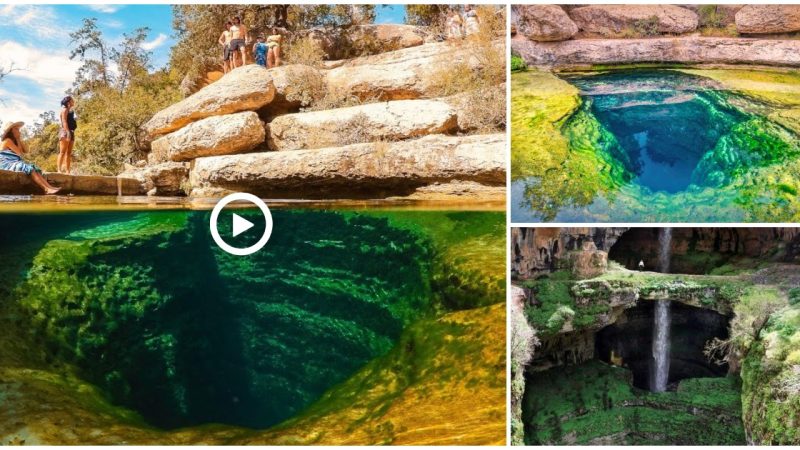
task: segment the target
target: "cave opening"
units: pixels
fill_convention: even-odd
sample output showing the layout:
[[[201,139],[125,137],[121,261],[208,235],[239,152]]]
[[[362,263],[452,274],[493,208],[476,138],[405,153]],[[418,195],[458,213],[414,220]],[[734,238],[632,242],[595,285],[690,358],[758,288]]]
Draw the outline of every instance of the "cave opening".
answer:
[[[687,305],[673,301],[670,310],[671,328],[667,390],[675,390],[679,382],[685,379],[694,378],[724,377],[728,372],[727,364],[719,365],[708,360],[704,353],[706,343],[715,338],[724,339],[728,337],[728,326],[730,318],[715,311]],[[625,310],[621,317],[613,324],[602,329],[595,335],[595,354],[597,358],[609,364],[627,368],[632,372],[634,387],[651,391],[651,384],[654,374],[654,361],[652,349],[654,316],[656,312],[656,301],[641,301],[636,307]]]

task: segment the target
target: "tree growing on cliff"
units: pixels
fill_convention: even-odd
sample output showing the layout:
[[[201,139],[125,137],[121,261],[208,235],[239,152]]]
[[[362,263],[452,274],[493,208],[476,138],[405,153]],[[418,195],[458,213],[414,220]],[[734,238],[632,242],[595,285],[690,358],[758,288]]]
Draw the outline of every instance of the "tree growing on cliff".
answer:
[[[521,402],[524,391],[524,369],[533,357],[534,349],[539,343],[535,331],[529,324],[525,315],[520,301],[513,300],[510,307],[508,320],[509,328],[509,337],[511,368],[511,433],[512,445],[522,445],[524,432],[523,425],[521,420],[522,410]]]

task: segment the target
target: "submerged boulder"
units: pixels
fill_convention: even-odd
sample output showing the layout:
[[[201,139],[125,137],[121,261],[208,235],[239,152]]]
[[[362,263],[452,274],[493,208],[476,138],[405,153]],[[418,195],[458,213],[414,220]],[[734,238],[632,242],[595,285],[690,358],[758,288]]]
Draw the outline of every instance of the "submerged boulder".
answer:
[[[735,18],[736,25],[738,33],[751,34],[769,34],[788,33],[800,31],[800,5],[779,5],[775,4],[769,5],[747,5],[743,7],[736,13]]]
[[[570,39],[578,32],[578,27],[560,6],[556,5],[514,5],[513,7],[517,32],[534,41],[558,41]]]
[[[658,33],[665,33],[680,34],[696,31],[699,20],[696,13],[688,9],[672,5],[590,5],[572,9],[569,14],[572,19],[582,31],[607,35],[617,34],[627,29],[635,28],[643,23],[652,21],[652,25]]]
[[[175,131],[193,122],[207,117],[223,115],[244,111],[254,111],[273,101],[276,94],[276,90],[272,75],[269,70],[257,65],[249,65],[233,70],[221,79],[205,87],[189,97],[155,114],[143,127],[144,131],[151,137]]]
[[[274,150],[295,150],[342,146],[350,144],[384,140],[402,140],[430,134],[444,133],[454,130],[457,126],[457,118],[455,109],[443,101],[433,100],[403,100],[397,101],[368,104],[346,108],[290,114],[277,117],[269,125],[269,147]]]
[[[492,134],[461,137],[441,136],[428,136],[417,140],[391,143],[381,142],[349,145],[343,147],[301,151],[256,153],[195,159],[190,178],[196,196],[203,196],[203,191],[216,190],[245,191],[270,198],[324,198],[336,195],[345,198],[379,198],[398,195],[408,195],[421,186],[454,180],[471,181],[501,187],[505,182],[504,134]]]
[[[154,153],[173,161],[188,161],[198,157],[230,154],[246,152],[265,142],[265,128],[255,112],[250,111],[206,118],[193,123],[177,131],[164,136],[154,141],[151,146]]]

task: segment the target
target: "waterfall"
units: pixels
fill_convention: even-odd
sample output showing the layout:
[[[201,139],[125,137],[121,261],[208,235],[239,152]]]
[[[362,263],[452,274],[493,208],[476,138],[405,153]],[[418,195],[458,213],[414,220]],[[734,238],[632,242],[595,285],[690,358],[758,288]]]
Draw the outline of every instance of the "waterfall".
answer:
[[[651,388],[652,392],[666,392],[669,376],[670,318],[670,300],[658,300],[655,311],[653,345],[652,350],[653,354],[654,364]],[[669,273],[672,233],[671,228],[663,228],[659,236],[659,268],[662,273]]]

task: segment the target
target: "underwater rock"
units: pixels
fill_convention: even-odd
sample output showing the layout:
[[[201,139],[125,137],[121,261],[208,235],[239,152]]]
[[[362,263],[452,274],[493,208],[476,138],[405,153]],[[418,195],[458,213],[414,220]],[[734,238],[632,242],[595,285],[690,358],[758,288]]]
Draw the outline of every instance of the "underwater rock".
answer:
[[[176,131],[161,137],[151,143],[152,152],[158,155],[164,155],[171,161],[189,161],[198,157],[223,155],[247,152],[264,143],[266,135],[265,129],[256,112],[244,112],[219,116],[209,117],[190,124]]]
[[[578,27],[561,7],[557,5],[512,5],[514,13],[517,32],[534,41],[560,41],[569,39],[578,32]]]
[[[683,7],[672,5],[590,5],[572,9],[568,12],[572,19],[583,32],[596,33],[606,36],[616,35],[626,29],[632,29],[639,22],[645,20],[654,20],[654,26],[658,33],[683,34],[696,30],[698,23],[698,17],[696,13]]]
[[[471,181],[492,186],[504,186],[505,179],[504,134],[491,134],[460,137],[434,135],[415,140],[391,143],[369,143],[321,149],[257,153],[201,158],[195,160],[190,179],[194,188],[193,195],[198,195],[206,188],[220,188],[233,191],[245,191],[271,198],[324,198],[333,194],[355,198],[383,198],[387,196],[408,195],[420,187],[436,183],[445,183],[452,180]]]
[[[457,123],[456,111],[444,101],[434,100],[401,100],[388,102],[368,104],[331,110],[304,112],[279,116],[269,123],[268,142],[271,150],[292,150],[315,149],[378,141],[392,141],[412,138],[432,134],[445,133],[455,130]]]
[[[788,33],[800,31],[800,5],[750,4],[743,7],[736,13],[735,20],[737,31],[744,34],[773,34]]]

